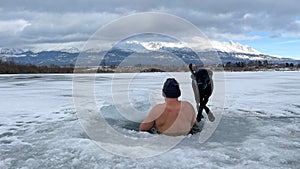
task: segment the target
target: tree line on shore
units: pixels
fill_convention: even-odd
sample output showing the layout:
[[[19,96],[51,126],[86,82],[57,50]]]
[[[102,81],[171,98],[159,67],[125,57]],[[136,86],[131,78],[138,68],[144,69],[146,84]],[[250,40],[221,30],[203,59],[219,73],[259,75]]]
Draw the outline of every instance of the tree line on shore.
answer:
[[[260,61],[261,60],[257,61],[241,62],[234,62],[236,63],[230,62],[225,63],[227,64],[222,65],[225,71],[251,71],[268,70],[299,70],[300,68],[300,64],[296,65],[293,63],[270,63],[266,60],[264,61]]]
[[[48,66],[38,66],[30,64],[21,64],[15,63],[11,61],[8,62],[4,62],[0,60],[0,73],[3,74],[26,74],[45,73],[73,73],[74,67],[75,66],[69,66],[63,67],[54,65]]]
[[[288,63],[276,64],[268,63],[268,61],[251,61],[249,62],[228,62],[224,64],[221,64],[209,66],[209,68],[215,71],[249,71],[270,70],[300,70],[300,64],[296,65],[292,63]],[[29,64],[23,65],[25,64],[20,64],[9,61],[10,62],[4,62],[0,60],[0,74],[20,74],[33,73],[31,74],[40,73],[73,73],[75,69],[75,65],[65,66],[59,66],[55,65],[47,66],[40,66]],[[169,66],[170,67],[164,66],[160,66],[162,67],[156,66],[152,67],[149,65],[140,65],[136,66],[127,67],[109,66],[100,66],[93,69],[89,67],[76,68],[76,73],[112,73],[116,72],[120,73],[125,72],[162,72],[166,71],[173,72],[177,72],[188,71],[187,67],[177,66],[179,67]],[[201,65],[196,68],[204,68]]]

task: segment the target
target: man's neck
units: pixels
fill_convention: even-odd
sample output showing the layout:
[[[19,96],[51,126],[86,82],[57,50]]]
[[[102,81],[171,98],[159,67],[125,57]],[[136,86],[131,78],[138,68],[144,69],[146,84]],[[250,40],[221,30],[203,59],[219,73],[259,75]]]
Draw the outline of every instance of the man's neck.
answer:
[[[168,105],[173,104],[177,104],[181,101],[178,100],[178,98],[165,98],[165,100],[166,104],[170,104]]]

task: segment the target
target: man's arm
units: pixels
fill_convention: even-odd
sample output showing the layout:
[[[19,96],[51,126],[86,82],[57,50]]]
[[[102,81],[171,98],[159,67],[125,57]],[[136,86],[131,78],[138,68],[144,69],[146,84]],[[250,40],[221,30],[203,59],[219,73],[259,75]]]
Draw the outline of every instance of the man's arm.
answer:
[[[140,126],[139,130],[142,131],[150,131],[151,129],[154,125],[155,124],[154,121],[148,122],[144,122],[148,119],[146,118],[140,125]]]
[[[194,107],[188,102],[186,102],[186,104],[188,108],[189,109],[192,116],[191,125],[191,126],[196,125],[197,125],[197,123],[195,111]]]
[[[158,112],[159,110],[159,106],[157,105],[153,107],[150,112],[146,118],[140,125],[140,126],[139,130],[142,131],[150,131],[151,128],[155,125],[155,121],[157,118],[157,113],[160,113]]]

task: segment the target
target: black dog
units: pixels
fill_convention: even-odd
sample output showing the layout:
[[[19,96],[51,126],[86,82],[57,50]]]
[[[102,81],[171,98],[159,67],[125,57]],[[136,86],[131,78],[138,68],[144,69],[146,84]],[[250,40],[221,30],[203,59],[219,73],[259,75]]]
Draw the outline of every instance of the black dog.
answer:
[[[203,109],[205,109],[206,112],[210,121],[214,121],[216,119],[215,118],[210,110],[206,105],[208,101],[210,96],[212,95],[213,89],[213,82],[212,78],[213,72],[209,70],[205,69],[200,69],[195,72],[192,67],[192,64],[189,64],[189,68],[192,74],[192,76],[191,76],[193,80],[192,82],[192,86],[194,91],[195,98],[197,105],[198,112],[197,116],[197,120],[198,122],[201,121],[202,118],[204,118],[202,114]]]

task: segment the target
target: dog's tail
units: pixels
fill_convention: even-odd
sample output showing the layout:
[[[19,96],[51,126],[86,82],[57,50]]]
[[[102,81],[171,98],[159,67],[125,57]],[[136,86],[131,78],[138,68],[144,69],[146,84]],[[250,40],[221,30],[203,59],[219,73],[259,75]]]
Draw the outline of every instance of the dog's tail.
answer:
[[[192,75],[195,75],[195,72],[192,67],[193,66],[191,62],[189,65],[190,72],[191,70]]]

